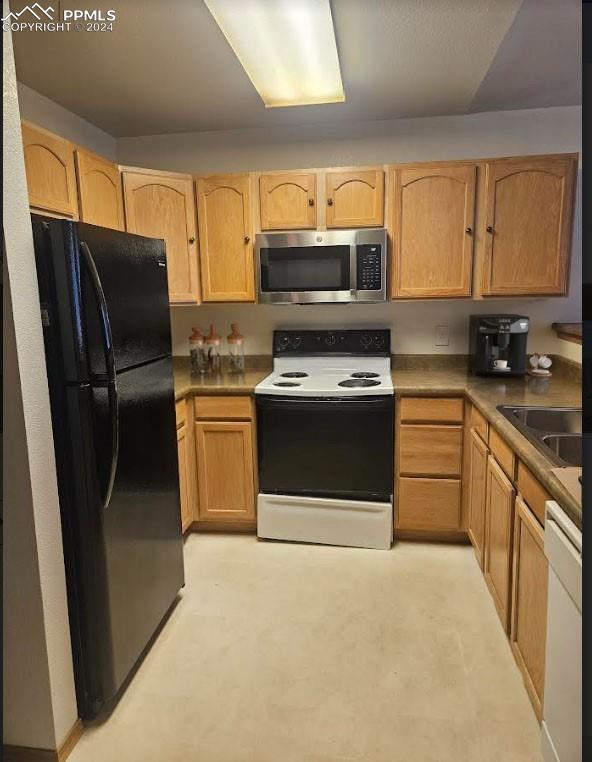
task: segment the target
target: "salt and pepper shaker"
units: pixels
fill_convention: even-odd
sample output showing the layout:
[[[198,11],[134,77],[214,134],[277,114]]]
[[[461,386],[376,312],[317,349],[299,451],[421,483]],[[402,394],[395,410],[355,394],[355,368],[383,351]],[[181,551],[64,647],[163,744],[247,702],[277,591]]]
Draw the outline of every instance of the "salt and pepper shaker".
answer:
[[[229,353],[229,373],[243,373],[245,369],[244,344],[244,338],[238,331],[238,325],[234,323],[231,326],[231,332],[227,337]]]
[[[207,371],[208,363],[204,337],[200,329],[193,327],[191,336],[189,338],[189,347],[191,374],[194,375],[202,374]]]
[[[220,354],[221,337],[215,332],[214,325],[210,324],[210,331],[205,340],[207,352],[208,370],[211,374],[219,374],[221,371],[221,352]]]

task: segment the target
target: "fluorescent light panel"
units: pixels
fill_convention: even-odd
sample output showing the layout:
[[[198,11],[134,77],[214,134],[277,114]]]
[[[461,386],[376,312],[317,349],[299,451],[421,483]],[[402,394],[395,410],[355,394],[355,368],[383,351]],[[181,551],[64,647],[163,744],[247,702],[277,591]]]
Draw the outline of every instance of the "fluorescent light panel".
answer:
[[[341,102],[345,100],[339,64],[334,28],[329,0],[204,0],[262,99],[266,107],[280,107]]]

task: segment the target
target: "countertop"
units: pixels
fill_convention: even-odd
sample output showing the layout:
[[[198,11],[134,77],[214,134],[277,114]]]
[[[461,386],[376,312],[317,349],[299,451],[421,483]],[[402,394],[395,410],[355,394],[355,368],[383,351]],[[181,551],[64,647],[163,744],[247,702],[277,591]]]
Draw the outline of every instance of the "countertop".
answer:
[[[173,366],[175,397],[177,401],[189,394],[209,395],[214,394],[222,395],[227,394],[243,395],[252,394],[255,386],[269,374],[271,366],[261,369],[248,369],[242,374],[223,373],[217,376],[210,376],[206,375],[199,377],[191,375],[188,361],[182,359],[174,358]]]
[[[582,506],[551,471],[557,467],[548,460],[497,410],[498,404],[581,407],[581,385],[563,372],[554,372],[553,377],[548,379],[524,378],[499,379],[473,376],[464,369],[454,367],[446,369],[393,369],[392,376],[395,394],[410,395],[466,395],[514,450],[519,457],[580,528],[582,524]],[[256,385],[270,372],[270,365],[256,369],[248,369],[242,374],[222,374],[217,377],[191,377],[187,360],[174,358],[174,379],[176,400],[190,394],[252,394]]]

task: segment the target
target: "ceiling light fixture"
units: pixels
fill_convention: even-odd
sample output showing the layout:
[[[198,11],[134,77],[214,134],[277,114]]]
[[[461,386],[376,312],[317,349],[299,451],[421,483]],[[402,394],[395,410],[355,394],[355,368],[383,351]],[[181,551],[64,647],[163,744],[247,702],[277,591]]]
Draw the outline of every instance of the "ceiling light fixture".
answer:
[[[266,107],[280,107],[341,102],[345,100],[330,4],[329,0],[204,0],[207,6],[262,99]]]

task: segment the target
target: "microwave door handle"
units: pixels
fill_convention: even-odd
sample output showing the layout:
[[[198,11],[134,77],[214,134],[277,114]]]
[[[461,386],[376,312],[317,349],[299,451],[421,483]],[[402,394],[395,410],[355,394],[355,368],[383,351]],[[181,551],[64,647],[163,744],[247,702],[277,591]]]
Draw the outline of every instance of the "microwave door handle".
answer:
[[[351,242],[350,245],[350,293],[353,297],[357,290],[357,246],[355,242]]]
[[[119,412],[115,358],[107,303],[100,278],[92,255],[86,242],[81,242],[80,246],[83,256],[83,262],[87,270],[93,289],[100,320],[103,347],[107,376],[106,380],[111,437],[109,475],[102,496],[103,507],[108,508],[114,484],[118,461],[119,443]]]

